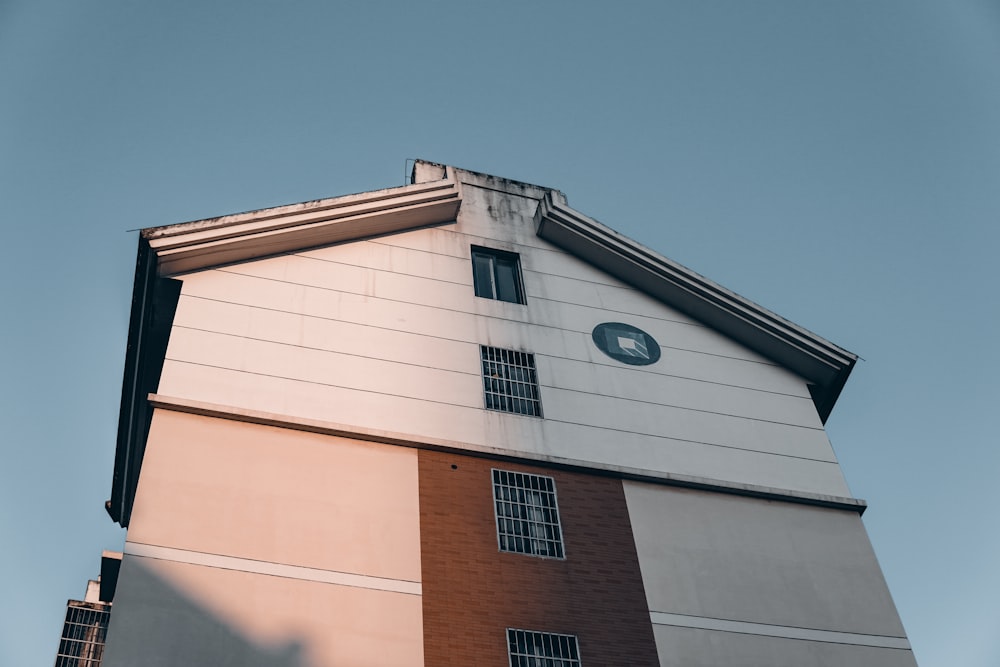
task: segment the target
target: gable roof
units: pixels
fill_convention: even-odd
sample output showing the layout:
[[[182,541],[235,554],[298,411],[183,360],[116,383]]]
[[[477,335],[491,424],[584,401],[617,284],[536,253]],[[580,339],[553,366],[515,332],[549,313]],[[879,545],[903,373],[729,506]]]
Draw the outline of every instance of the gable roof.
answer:
[[[819,415],[825,423],[858,357],[569,207],[560,191],[429,162],[416,160],[410,185],[141,230],[121,403],[112,495],[106,506],[113,519],[127,527],[151,416],[147,396],[156,391],[181,284],[170,276],[237,262],[455,221],[461,205],[463,182],[538,200],[535,221],[538,236],[652,296],[800,375],[808,382]]]

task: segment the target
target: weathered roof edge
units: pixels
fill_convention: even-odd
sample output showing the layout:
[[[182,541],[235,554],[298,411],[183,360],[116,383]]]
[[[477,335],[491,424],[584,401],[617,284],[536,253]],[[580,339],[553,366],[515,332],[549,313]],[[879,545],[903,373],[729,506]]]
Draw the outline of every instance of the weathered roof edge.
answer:
[[[459,187],[453,171],[448,171],[443,179],[356,194],[141,230],[141,235],[156,254],[160,275],[172,275],[205,268],[350,240],[407,230],[432,224],[454,221],[461,203]]]
[[[821,418],[825,423],[857,359],[856,355],[797,325],[687,268],[649,249],[591,218],[569,207],[562,193],[552,191],[541,200],[535,216],[536,231],[540,237],[584,259],[795,372],[810,382],[814,400]]]

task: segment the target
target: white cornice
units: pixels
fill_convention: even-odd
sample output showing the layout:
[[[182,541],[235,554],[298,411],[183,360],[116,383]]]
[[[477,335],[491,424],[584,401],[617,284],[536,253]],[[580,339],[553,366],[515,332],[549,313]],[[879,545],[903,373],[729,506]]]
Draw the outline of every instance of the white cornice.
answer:
[[[143,230],[142,234],[157,256],[160,275],[167,276],[210,267],[355,239],[402,231],[428,225],[454,221],[461,203],[459,185],[450,169],[445,179],[364,193]]]

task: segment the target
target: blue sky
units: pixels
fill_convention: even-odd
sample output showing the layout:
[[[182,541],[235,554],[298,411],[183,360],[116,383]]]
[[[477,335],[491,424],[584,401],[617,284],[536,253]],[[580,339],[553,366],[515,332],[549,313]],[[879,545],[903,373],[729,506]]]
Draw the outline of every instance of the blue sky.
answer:
[[[863,357],[827,426],[853,493],[871,503],[865,521],[921,667],[1000,665],[1000,533],[994,527],[1000,454],[990,417],[1000,402],[996,257],[1000,249],[1000,3],[974,0],[770,0],[626,2],[389,3],[0,0],[0,271],[3,464],[0,468],[0,561],[8,594],[0,635],[0,665],[52,664],[66,598],[82,596],[87,578],[97,575],[101,548],[120,548],[124,538],[102,509],[109,494],[136,238],[129,230],[402,184],[405,159],[418,157],[562,189],[572,206]]]

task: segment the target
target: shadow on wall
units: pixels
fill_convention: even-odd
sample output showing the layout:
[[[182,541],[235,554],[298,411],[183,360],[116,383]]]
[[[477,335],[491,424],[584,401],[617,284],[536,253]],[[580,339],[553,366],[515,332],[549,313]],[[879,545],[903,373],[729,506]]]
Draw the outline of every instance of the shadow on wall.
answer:
[[[238,631],[154,571],[155,561],[150,562],[143,558],[126,556],[122,567],[124,587],[119,586],[112,612],[102,667],[134,667],[139,664],[148,667],[306,667],[301,640],[286,641],[275,647],[256,641]]]

